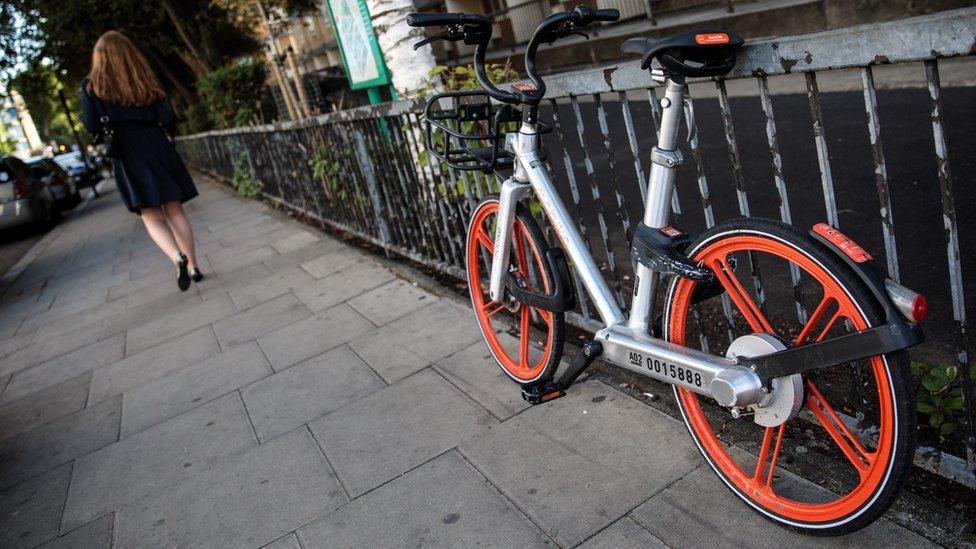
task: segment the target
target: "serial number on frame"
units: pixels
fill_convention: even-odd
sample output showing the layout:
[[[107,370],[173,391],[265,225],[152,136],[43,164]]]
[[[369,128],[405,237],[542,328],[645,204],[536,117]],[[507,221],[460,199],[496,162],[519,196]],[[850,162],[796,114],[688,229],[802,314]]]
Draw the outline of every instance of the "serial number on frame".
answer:
[[[645,368],[649,371],[665,376],[686,384],[701,387],[702,383],[701,374],[674,364],[669,363],[649,356],[645,358],[641,353],[630,351],[628,356],[630,364],[640,367]]]

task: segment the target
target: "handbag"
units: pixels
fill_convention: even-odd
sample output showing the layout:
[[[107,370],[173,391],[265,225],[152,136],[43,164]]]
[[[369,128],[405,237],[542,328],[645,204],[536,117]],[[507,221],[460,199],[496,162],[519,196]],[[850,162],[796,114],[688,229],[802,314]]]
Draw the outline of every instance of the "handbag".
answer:
[[[101,155],[108,158],[112,158],[116,156],[116,152],[114,144],[114,131],[111,126],[111,121],[101,99],[95,98],[94,102],[102,112],[99,121],[101,124],[101,128],[98,133],[94,136],[93,142]]]

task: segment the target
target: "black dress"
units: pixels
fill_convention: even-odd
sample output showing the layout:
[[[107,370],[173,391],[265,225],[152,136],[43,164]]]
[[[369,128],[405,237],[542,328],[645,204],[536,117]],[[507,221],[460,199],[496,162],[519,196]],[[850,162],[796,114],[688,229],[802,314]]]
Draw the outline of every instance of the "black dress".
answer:
[[[86,129],[94,135],[102,130],[101,117],[107,114],[113,131],[114,171],[117,187],[128,209],[139,214],[141,208],[154,208],[170,202],[186,202],[198,194],[189,172],[166,134],[175,135],[175,117],[167,101],[162,99],[144,107],[127,107],[100,99],[87,93],[87,80],[82,82],[81,92],[82,120]]]

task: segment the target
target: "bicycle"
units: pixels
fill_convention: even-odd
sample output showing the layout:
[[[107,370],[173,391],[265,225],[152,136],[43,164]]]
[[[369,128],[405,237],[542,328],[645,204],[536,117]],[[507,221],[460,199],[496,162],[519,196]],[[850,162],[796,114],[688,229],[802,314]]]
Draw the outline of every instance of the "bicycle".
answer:
[[[895,500],[908,475],[914,457],[916,421],[906,349],[924,340],[920,326],[928,307],[924,297],[886,278],[870,254],[835,228],[821,223],[808,232],[777,221],[746,217],[717,224],[695,237],[669,224],[676,169],[683,162],[677,136],[682,115],[695,116],[687,92],[687,78],[722,78],[733,69],[742,38],[721,30],[689,31],[660,40],[629,39],[620,47],[624,53],[641,55],[641,66],[665,91],[657,145],[653,149],[644,215],[631,240],[631,256],[636,263],[633,295],[628,316],[619,307],[553,183],[540,146],[540,136],[551,129],[539,120],[539,105],[547,89],[535,66],[538,46],[578,33],[595,21],[617,21],[618,11],[578,7],[543,19],[525,49],[525,69],[531,84],[516,83],[509,92],[498,88],[486,77],[485,56],[493,27],[484,16],[459,13],[409,15],[410,26],[445,26],[448,32],[422,40],[415,48],[441,39],[475,45],[474,67],[482,91],[440,93],[430,98],[425,109],[428,152],[457,170],[514,171],[500,186],[500,193],[484,198],[471,215],[466,242],[466,270],[470,296],[485,342],[502,371],[520,385],[526,401],[537,405],[560,397],[597,358],[672,386],[683,421],[705,460],[734,495],[774,523],[812,535],[836,535],[856,531],[875,521]],[[566,315],[577,303],[569,261],[604,324],[556,378],[563,351]],[[795,305],[798,324],[767,312],[773,296],[755,280],[750,293],[736,271],[757,275],[760,264],[785,266],[791,280],[785,303]],[[814,437],[812,480],[805,480],[784,469],[779,461],[786,438],[803,436],[818,423],[824,432]],[[551,247],[524,201],[534,194],[560,245]],[[732,450],[722,438],[743,431],[759,443],[755,456]],[[661,314],[652,319],[659,275],[669,277]],[[726,322],[705,323],[705,308],[721,301]],[[504,314],[517,318],[517,334],[504,335]],[[728,342],[722,355],[709,352],[719,340]],[[798,459],[803,453],[791,443],[789,455]],[[541,338],[541,349],[530,344],[532,338]],[[840,413],[827,399],[842,403]],[[846,461],[851,470],[833,466]]]

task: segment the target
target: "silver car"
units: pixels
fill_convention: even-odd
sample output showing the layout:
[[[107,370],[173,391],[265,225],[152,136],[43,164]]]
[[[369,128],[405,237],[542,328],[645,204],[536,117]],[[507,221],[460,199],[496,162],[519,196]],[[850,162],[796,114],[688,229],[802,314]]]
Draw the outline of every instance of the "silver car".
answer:
[[[50,227],[61,217],[61,212],[56,203],[50,188],[34,176],[24,162],[14,156],[1,156],[0,161],[0,230],[11,228],[17,226],[32,224],[39,227]]]

